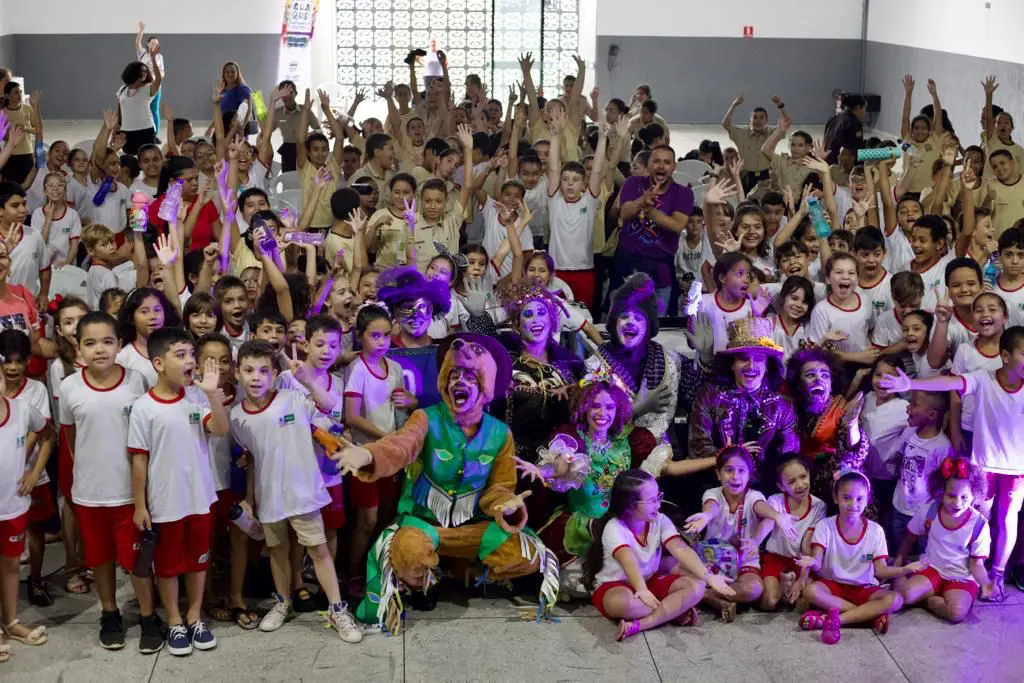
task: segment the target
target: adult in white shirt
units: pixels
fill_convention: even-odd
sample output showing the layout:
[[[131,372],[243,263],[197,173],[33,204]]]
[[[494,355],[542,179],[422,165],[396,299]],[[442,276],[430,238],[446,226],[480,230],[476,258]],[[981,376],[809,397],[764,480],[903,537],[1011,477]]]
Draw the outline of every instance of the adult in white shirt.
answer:
[[[139,30],[135,42],[135,53],[138,60],[143,63],[153,72],[157,69],[163,78],[166,74],[163,56],[159,53],[160,46],[159,39],[155,36],[151,36],[143,42],[145,31],[145,24],[142,20],[138,24]],[[162,83],[150,101],[150,110],[154,123],[154,134],[159,137],[160,129],[160,106],[162,91]]]
[[[123,150],[125,154],[136,155],[140,147],[146,144],[156,144],[155,118],[150,108],[153,99],[159,91],[162,81],[162,74],[159,61],[155,62],[153,68],[141,61],[136,61],[127,65],[121,75],[123,86],[117,91],[118,105],[121,123],[121,130],[127,136]],[[150,63],[158,54],[150,53]]]

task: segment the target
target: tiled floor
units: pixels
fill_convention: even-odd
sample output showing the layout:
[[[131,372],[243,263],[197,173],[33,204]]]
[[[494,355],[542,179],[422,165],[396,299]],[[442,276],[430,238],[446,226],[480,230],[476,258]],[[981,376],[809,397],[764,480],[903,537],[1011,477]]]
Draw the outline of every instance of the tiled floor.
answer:
[[[48,609],[21,608],[24,622],[49,626],[50,642],[36,649],[12,643],[13,659],[0,667],[2,683],[152,682],[229,680],[236,681],[489,681],[687,681],[691,683],[756,680],[779,682],[835,681],[949,683],[1023,681],[1020,668],[1024,649],[1024,595],[1012,588],[1004,605],[978,604],[963,625],[951,626],[916,608],[896,616],[889,634],[879,637],[867,629],[844,629],[840,645],[822,645],[815,634],[798,631],[795,614],[742,613],[731,626],[704,614],[702,624],[694,628],[667,626],[621,643],[614,642],[615,626],[585,602],[572,603],[558,610],[559,623],[540,624],[520,620],[508,599],[448,597],[431,613],[410,612],[405,631],[395,638],[372,633],[359,645],[346,645],[315,615],[302,615],[275,633],[246,632],[233,625],[212,623],[219,644],[215,650],[177,659],[166,652],[148,657],[137,653],[137,611],[130,599],[130,588],[122,583],[119,596],[128,626],[128,646],[120,652],[104,651],[97,643],[99,609],[93,595],[68,597],[52,585],[58,603]],[[52,572],[61,566],[60,546],[50,545],[46,565]]]

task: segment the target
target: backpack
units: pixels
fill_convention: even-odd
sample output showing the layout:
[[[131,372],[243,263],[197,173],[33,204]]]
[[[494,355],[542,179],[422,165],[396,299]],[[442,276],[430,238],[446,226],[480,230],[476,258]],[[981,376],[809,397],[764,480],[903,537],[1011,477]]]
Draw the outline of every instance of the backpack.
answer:
[[[929,535],[932,524],[937,520],[939,512],[939,502],[933,501],[927,510],[925,522],[925,536]],[[983,516],[979,515],[976,520],[975,524],[968,546],[968,552],[972,545],[976,542],[987,522]]]

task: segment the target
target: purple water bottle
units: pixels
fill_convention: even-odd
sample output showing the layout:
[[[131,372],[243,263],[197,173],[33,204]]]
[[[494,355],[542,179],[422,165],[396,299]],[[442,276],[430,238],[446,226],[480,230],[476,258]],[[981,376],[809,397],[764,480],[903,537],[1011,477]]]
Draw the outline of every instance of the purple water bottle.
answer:
[[[171,183],[166,192],[158,211],[158,217],[169,223],[177,222],[182,196],[183,182],[179,179]]]
[[[839,613],[838,609],[830,609],[825,617],[824,627],[821,633],[821,641],[826,644],[831,645],[839,643],[841,639]]]
[[[324,234],[319,232],[289,231],[284,234],[284,240],[296,244],[320,246],[324,244]]]

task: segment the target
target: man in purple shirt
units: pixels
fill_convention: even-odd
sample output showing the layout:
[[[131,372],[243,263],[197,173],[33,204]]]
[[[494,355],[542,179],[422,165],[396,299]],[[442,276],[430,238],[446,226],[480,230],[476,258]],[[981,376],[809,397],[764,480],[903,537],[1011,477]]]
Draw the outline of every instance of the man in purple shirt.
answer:
[[[681,233],[685,230],[694,206],[694,194],[692,190],[673,181],[672,176],[676,166],[674,149],[666,145],[659,145],[652,150],[648,164],[648,176],[631,176],[623,186],[619,198],[622,227],[611,273],[610,291],[615,291],[633,272],[646,272],[654,279],[656,294],[663,315],[668,305],[673,279],[673,264]]]

